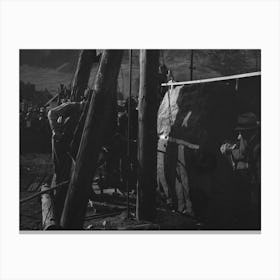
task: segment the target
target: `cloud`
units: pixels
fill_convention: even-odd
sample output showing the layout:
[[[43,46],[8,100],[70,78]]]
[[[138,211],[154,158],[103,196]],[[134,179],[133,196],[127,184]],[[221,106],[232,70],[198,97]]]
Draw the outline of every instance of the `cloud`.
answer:
[[[67,67],[71,64],[67,62],[61,65],[55,69],[57,71],[61,71],[62,69],[62,71],[66,69],[67,69]]]
[[[36,88],[40,90],[40,89],[44,89],[47,88],[52,94],[56,93],[58,88],[61,83],[68,85],[71,82],[73,74],[71,73],[57,71],[56,69],[38,67],[26,65],[22,65],[20,68],[20,80],[24,81],[25,82],[29,82],[35,84]]]

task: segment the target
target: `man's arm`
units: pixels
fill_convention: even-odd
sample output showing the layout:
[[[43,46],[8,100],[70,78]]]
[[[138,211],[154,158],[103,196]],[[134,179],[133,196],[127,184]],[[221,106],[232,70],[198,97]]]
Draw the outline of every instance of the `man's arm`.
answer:
[[[63,124],[63,119],[64,121],[67,117],[71,117],[72,114],[78,111],[80,112],[82,107],[81,103],[75,102],[70,102],[68,103],[64,103],[52,109],[48,112],[48,118],[50,125],[51,129],[53,132],[54,133],[59,132]],[[58,121],[58,120],[61,116],[62,120],[59,124]]]

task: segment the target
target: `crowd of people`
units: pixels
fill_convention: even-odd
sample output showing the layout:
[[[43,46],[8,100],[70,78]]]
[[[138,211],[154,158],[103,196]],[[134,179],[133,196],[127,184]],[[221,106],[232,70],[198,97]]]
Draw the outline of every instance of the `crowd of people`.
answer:
[[[21,146],[21,152],[37,152],[42,153],[47,152],[51,152],[51,131],[47,115],[52,106],[61,105],[59,104],[67,103],[70,99],[70,88],[65,86],[64,84],[61,84],[58,90],[58,93],[55,97],[52,104],[32,104],[32,102],[26,102],[26,100],[21,100],[20,107],[20,124]]]
[[[43,128],[47,127],[47,111],[45,107],[41,107],[35,106],[34,107],[30,106],[26,111],[21,109],[20,114],[20,128],[23,129],[32,129],[36,131],[42,131]]]
[[[21,152],[35,152],[42,153],[51,151],[50,141],[51,133],[47,117],[47,109],[44,107],[33,106],[29,106],[26,110],[20,110],[20,132],[21,142],[20,140],[21,148]]]

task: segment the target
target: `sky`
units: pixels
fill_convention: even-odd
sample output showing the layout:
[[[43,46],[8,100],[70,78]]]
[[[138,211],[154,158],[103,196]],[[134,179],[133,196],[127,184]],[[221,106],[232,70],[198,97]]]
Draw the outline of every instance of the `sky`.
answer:
[[[26,83],[29,82],[35,84],[37,90],[41,90],[48,89],[52,95],[56,94],[61,83],[68,85],[71,83],[75,71],[80,50],[35,50],[20,50],[20,79]],[[260,71],[260,51],[252,50],[194,50],[194,63],[195,69],[193,73],[193,79],[209,78],[223,76],[227,73],[232,74],[240,74],[246,72]],[[177,81],[186,81],[190,79],[190,64],[191,50],[160,50],[160,62],[166,64],[172,71],[174,76]],[[128,50],[125,49],[119,76],[119,89],[126,97],[128,93],[129,68],[128,61]],[[132,94],[137,96],[139,81],[139,50],[133,50]],[[94,63],[90,77],[89,86],[91,87],[96,73],[98,64]]]

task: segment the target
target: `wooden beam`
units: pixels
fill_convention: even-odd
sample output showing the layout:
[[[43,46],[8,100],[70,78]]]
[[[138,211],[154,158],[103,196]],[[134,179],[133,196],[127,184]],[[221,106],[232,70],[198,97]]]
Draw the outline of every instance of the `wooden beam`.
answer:
[[[116,82],[119,72],[123,51],[121,50],[105,50],[103,53],[98,71],[96,75],[94,86],[94,90],[89,107],[79,148],[73,173],[72,174],[61,220],[61,226],[65,229],[82,229],[84,219],[90,190],[95,172],[98,166],[98,158],[104,141],[106,129],[109,125],[112,111],[112,97],[116,92],[111,91]]]
[[[80,101],[82,98],[87,87],[88,87],[88,83],[92,67],[94,62],[97,62],[96,50],[82,50],[79,55],[77,66],[73,80],[72,84],[71,97],[71,101]]]
[[[159,50],[140,50],[140,79],[138,117],[139,124],[138,137],[138,172],[137,203],[136,214],[138,220],[144,220],[151,221],[154,219],[155,209],[155,193],[157,181],[156,182],[157,162],[157,99],[159,88],[158,72],[159,60]]]
[[[258,76],[262,75],[261,74],[261,72],[254,72],[250,73],[247,73],[235,75],[220,77],[205,79],[191,81],[175,82],[162,83],[161,86],[169,86],[174,85],[172,86],[185,85],[192,84],[205,83],[221,81],[236,79],[243,78]]]

